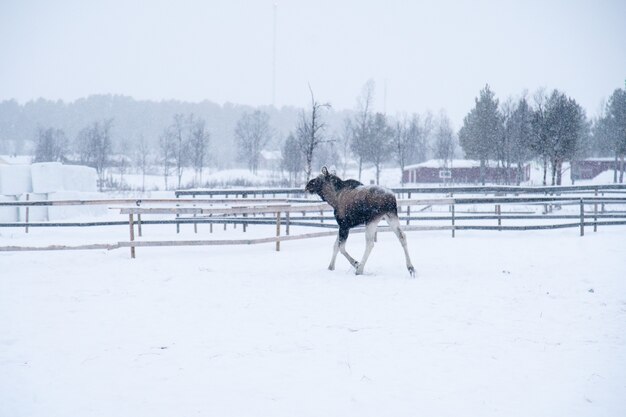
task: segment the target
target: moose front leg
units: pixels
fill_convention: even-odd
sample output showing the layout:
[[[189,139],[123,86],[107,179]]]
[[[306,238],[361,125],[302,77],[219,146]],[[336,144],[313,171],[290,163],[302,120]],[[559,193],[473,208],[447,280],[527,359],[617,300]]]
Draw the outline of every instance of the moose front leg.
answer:
[[[335,269],[335,263],[337,255],[339,251],[340,239],[339,235],[338,235],[333,248],[333,252],[331,260],[328,269],[332,271],[333,270]]]
[[[358,267],[358,262],[348,254],[345,248],[346,241],[348,237],[349,233],[349,228],[340,226],[337,239],[333,249],[333,253],[329,267],[329,270],[334,270],[335,266],[335,262],[338,251],[342,253],[354,268]]]

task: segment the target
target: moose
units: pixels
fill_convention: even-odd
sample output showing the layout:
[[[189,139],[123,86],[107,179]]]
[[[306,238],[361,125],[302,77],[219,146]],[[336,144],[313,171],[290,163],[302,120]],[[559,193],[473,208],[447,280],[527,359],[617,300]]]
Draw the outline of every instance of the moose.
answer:
[[[318,195],[334,209],[334,214],[339,227],[338,237],[334,245],[332,257],[328,269],[334,271],[336,258],[339,251],[345,256],[352,266],[356,268],[356,275],[362,274],[369,255],[374,245],[375,236],[378,223],[384,218],[399,240],[405,253],[407,268],[412,278],[415,276],[415,270],[411,262],[407,246],[406,236],[401,230],[397,210],[397,202],[393,193],[386,189],[375,185],[366,186],[358,181],[352,179],[342,180],[333,173],[329,173],[327,168],[323,167],[319,176],[310,180],[305,187],[306,192]],[[366,248],[360,263],[351,257],[344,248],[350,229],[360,225],[366,225]]]

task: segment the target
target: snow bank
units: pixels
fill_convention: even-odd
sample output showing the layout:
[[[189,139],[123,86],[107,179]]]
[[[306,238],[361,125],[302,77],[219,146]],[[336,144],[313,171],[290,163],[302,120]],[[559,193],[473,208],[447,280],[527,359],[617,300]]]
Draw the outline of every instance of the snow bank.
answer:
[[[0,165],[0,194],[5,195],[17,195],[25,193],[32,192],[31,165]]]

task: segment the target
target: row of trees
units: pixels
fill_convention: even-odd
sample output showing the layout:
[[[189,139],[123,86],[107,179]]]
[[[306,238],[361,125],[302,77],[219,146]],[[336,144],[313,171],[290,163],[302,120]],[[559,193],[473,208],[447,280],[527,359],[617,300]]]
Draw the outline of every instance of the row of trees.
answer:
[[[316,101],[311,91],[311,110],[303,111],[295,130],[287,138],[282,149],[283,167],[290,175],[290,181],[303,171],[307,181],[311,177],[313,164],[316,159],[323,165],[334,165],[342,168],[344,177],[347,161],[353,156],[358,163],[358,177],[360,181],[364,164],[371,164],[376,170],[376,183],[380,183],[380,175],[383,165],[393,161],[400,169],[400,174],[408,164],[424,161],[430,153],[446,163],[452,159],[456,151],[456,139],[449,119],[443,111],[436,120],[430,113],[423,117],[419,115],[403,116],[393,119],[382,113],[373,111],[374,87],[373,81],[367,81],[357,101],[357,108],[353,116],[345,119],[343,134],[327,134],[322,111],[330,106]]]
[[[94,122],[81,129],[73,142],[69,140],[63,130],[56,128],[39,128],[37,133],[34,162],[75,162],[96,168],[100,190],[104,185],[105,168],[109,166],[112,149],[111,131],[112,119],[107,120]]]
[[[175,114],[172,123],[164,129],[159,138],[159,161],[164,179],[166,190],[168,186],[168,179],[173,171],[177,179],[177,187],[180,188],[182,184],[182,179],[185,168],[192,167],[194,171],[194,186],[202,183],[202,174],[207,162],[210,136],[204,119],[196,117],[192,114],[185,115],[181,114]],[[138,152],[139,158],[145,158],[146,153]],[[142,174],[145,176],[145,169]]]
[[[194,185],[201,184],[203,169],[207,163],[210,136],[204,120],[193,115],[175,114],[172,123],[161,133],[156,150],[142,135],[129,150],[126,142],[120,139],[117,144],[117,155],[115,155],[112,136],[113,118],[93,122],[81,129],[74,140],[70,141],[63,130],[55,128],[39,128],[36,136],[34,162],[57,161],[67,163],[77,163],[95,168],[97,172],[100,189],[114,184],[108,184],[105,174],[107,169],[115,165],[122,174],[132,162],[142,173],[142,189],[145,189],[145,175],[154,164],[159,166],[164,177],[166,188],[168,187],[168,178],[174,173],[177,179],[177,186],[181,187],[183,172],[188,166],[194,169]]]
[[[552,184],[561,184],[563,162],[588,155],[603,156],[610,155],[623,162],[619,180],[623,181],[624,156],[626,152],[626,93],[620,89],[614,91],[598,120],[588,120],[581,106],[573,99],[556,89],[547,95],[542,89],[533,95],[532,104],[525,95],[516,100],[510,99],[501,104],[488,85],[480,91],[457,136],[448,117],[442,111],[436,118],[432,114],[391,117],[373,110],[375,84],[368,80],[358,98],[355,111],[345,118],[342,133],[329,132],[325,118],[330,105],[316,100],[312,91],[310,108],[302,111],[293,129],[282,144],[282,169],[289,174],[290,182],[304,176],[307,181],[319,165],[333,165],[345,173],[347,161],[352,158],[357,162],[359,180],[365,163],[375,168],[377,184],[383,166],[392,162],[402,172],[406,166],[433,157],[439,160],[442,167],[448,167],[461,148],[467,158],[479,160],[482,170],[492,161],[502,167],[517,167],[517,178],[502,178],[506,182],[521,182],[523,164],[532,159],[541,161],[544,168],[544,184],[548,184],[548,173]],[[202,183],[203,168],[208,164],[210,135],[205,120],[194,115],[178,113],[160,135],[157,146],[140,136],[131,149],[123,149],[124,142],[118,141],[118,151],[128,156],[115,161],[111,136],[113,118],[94,122],[81,129],[74,140],[70,141],[61,129],[41,128],[37,132],[35,161],[75,161],[96,168],[101,185],[105,183],[105,168],[117,163],[121,169],[132,154],[133,164],[143,173],[145,189],[145,176],[150,167],[159,166],[167,188],[169,176],[175,174],[177,187],[181,188],[184,170],[191,167],[194,171],[194,187]],[[235,124],[234,132],[238,160],[256,173],[260,166],[261,152],[276,136],[267,113],[257,110],[244,113]]]
[[[467,158],[475,159],[480,161],[482,179],[484,184],[484,168],[489,160],[494,160],[500,166],[509,168],[515,164],[518,168],[517,183],[519,184],[522,172],[522,165],[533,158],[542,162],[543,168],[543,185],[548,184],[548,171],[550,171],[551,185],[561,185],[564,162],[592,155],[611,153],[615,155],[615,159],[622,158],[626,150],[626,97],[622,89],[615,90],[611,97],[602,116],[596,121],[588,120],[583,109],[574,99],[555,89],[548,95],[542,89],[534,95],[534,105],[530,105],[525,96],[514,102],[510,100],[501,105],[487,84],[475,100],[475,106],[467,115],[459,132],[459,140]]]

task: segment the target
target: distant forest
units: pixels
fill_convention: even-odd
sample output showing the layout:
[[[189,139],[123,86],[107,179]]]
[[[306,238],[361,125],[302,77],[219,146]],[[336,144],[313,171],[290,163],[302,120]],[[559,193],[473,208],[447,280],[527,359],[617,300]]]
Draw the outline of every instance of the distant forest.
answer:
[[[34,154],[39,130],[52,128],[61,130],[70,142],[74,141],[82,129],[96,122],[111,120],[111,136],[114,153],[126,153],[143,138],[148,144],[156,149],[160,138],[166,128],[171,125],[175,114],[193,115],[206,122],[206,127],[210,135],[210,165],[219,168],[227,168],[237,164],[237,153],[235,135],[235,129],[238,121],[245,114],[259,110],[269,115],[269,123],[273,130],[270,140],[266,147],[271,150],[280,150],[283,143],[289,132],[293,131],[302,110],[295,107],[283,107],[279,109],[271,106],[255,107],[228,103],[221,105],[208,101],[193,103],[173,100],[165,101],[154,101],[136,100],[128,96],[114,95],[94,95],[71,102],[57,101],[41,99],[20,104],[13,100],[0,102],[0,154]],[[350,115],[350,111],[336,111],[332,108],[323,115],[328,126],[327,134],[332,135],[342,129],[344,119]]]

